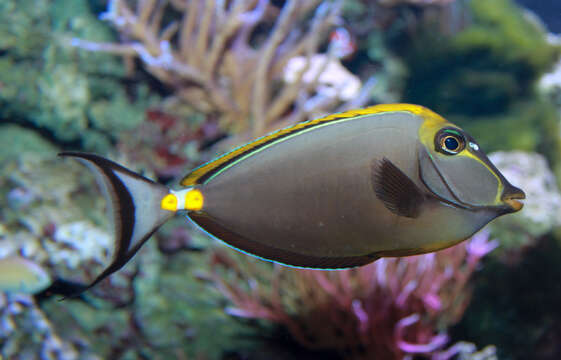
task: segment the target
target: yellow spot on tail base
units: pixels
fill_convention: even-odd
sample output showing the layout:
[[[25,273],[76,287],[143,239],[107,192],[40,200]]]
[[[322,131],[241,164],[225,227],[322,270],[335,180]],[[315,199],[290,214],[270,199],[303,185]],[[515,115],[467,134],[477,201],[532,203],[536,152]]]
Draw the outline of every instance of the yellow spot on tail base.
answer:
[[[171,194],[168,194],[162,199],[161,204],[161,208],[165,210],[172,211],[174,212],[178,210],[177,208],[178,206],[178,201],[177,197],[173,194],[169,193]]]
[[[196,189],[187,192],[185,196],[185,208],[186,210],[195,211],[201,210],[203,207],[204,201],[204,197],[200,190]]]

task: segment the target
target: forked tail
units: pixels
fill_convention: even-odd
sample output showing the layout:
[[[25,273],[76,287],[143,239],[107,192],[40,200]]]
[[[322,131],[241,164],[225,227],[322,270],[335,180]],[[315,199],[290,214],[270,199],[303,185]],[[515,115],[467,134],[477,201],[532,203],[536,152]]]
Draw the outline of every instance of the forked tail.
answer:
[[[173,216],[177,207],[172,209],[165,205],[165,201],[170,199],[170,190],[165,186],[157,183],[127,169],[109,160],[94,154],[75,152],[61,152],[59,156],[76,158],[87,166],[94,172],[107,200],[108,205],[115,231],[115,247],[111,263],[92,283],[81,291],[84,291],[94,286],[102,280],[125,265],[160,226]]]

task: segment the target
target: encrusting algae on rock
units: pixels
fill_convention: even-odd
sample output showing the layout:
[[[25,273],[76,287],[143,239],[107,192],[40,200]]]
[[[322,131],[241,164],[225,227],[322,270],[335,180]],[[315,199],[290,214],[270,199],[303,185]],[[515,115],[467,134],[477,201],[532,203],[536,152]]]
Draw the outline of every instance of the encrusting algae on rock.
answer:
[[[539,238],[545,235],[561,225],[561,194],[557,185],[555,176],[549,167],[544,156],[537,153],[528,153],[520,151],[500,152],[491,153],[489,157],[505,175],[515,184],[523,188],[529,197],[525,202],[524,211],[497,220],[490,225],[490,229],[495,237],[500,238],[501,245],[496,253],[501,254],[503,259],[509,262],[515,262],[519,257],[514,255],[535,244]]]
[[[110,234],[105,231],[104,202],[97,194],[94,181],[89,178],[83,178],[80,167],[61,163],[43,154],[26,152],[0,162],[4,172],[0,179],[0,191],[6,195],[0,198],[0,204],[2,208],[2,229],[0,233],[0,258],[15,256],[21,256],[47,270],[53,279],[60,278],[74,278],[78,275],[87,273],[87,267],[91,270],[106,263],[110,256],[112,247]]]
[[[1,355],[7,359],[42,359],[75,360],[81,359],[96,360],[101,359],[84,347],[85,341],[75,336],[70,340],[66,339],[56,328],[55,324],[51,323],[46,314],[38,305],[36,301],[29,295],[21,294],[0,293],[0,333]]]
[[[432,246],[412,247],[413,235],[437,234],[445,238],[477,214],[503,212],[520,209],[522,193],[503,185],[510,175],[482,160],[479,149],[518,149],[548,152],[551,165],[558,148],[548,141],[559,133],[542,120],[537,130],[527,131],[545,111],[530,92],[517,91],[546,69],[540,62],[551,53],[539,41],[535,71],[525,77],[531,46],[520,49],[515,36],[504,42],[498,53],[514,60],[505,64],[495,51],[482,54],[483,67],[465,82],[446,81],[470,69],[458,60],[459,72],[443,78],[441,64],[454,57],[440,57],[442,31],[430,34],[427,51],[434,54],[429,72],[418,71],[421,58],[412,56],[413,66],[391,51],[389,41],[404,32],[421,41],[415,28],[421,18],[431,20],[441,29],[472,22],[466,3],[486,9],[506,2],[466,1],[272,1],[77,1],[66,7],[64,1],[7,1],[0,32],[7,35],[0,43],[0,119],[26,127],[24,132],[44,135],[57,149],[38,150],[51,158],[20,162],[19,147],[0,160],[6,166],[0,180],[3,196],[0,259],[17,255],[43,268],[52,278],[91,283],[111,260],[117,260],[106,274],[118,269],[137,249],[143,249],[123,270],[77,298],[57,302],[59,295],[11,296],[5,308],[24,309],[19,318],[0,312],[7,330],[1,340],[3,356],[40,352],[43,341],[46,357],[87,358],[88,352],[104,358],[219,358],[260,356],[230,342],[241,334],[239,324],[260,325],[254,333],[267,336],[263,328],[285,329],[265,344],[262,338],[242,339],[268,357],[295,358],[289,351],[322,347],[324,358],[460,358],[491,342],[501,351],[509,345],[478,339],[474,347],[456,341],[475,339],[449,328],[462,314],[471,294],[464,271],[491,264],[469,260],[473,253],[490,251],[496,241],[465,241],[454,248],[417,257],[383,258],[357,269],[328,272],[284,267],[237,254],[234,263],[219,264],[225,257],[212,257],[213,282],[199,281],[208,271],[209,237],[176,215],[172,225],[158,233],[156,241],[141,245],[152,214],[165,214],[160,221],[178,211],[198,220],[210,233],[251,254],[290,265],[331,268],[359,265],[354,260],[374,261],[376,257],[432,251],[462,240],[480,225],[449,241],[438,241]],[[418,99],[429,94],[438,113],[451,108],[462,115],[478,107],[451,106],[452,101],[468,97],[469,103],[499,105],[502,96],[529,95],[523,128],[517,103],[495,117],[468,116],[448,119],[479,135],[476,142],[458,127],[440,128],[420,143],[431,151],[412,151],[415,140],[400,124],[394,136],[383,140],[397,149],[363,157],[349,149],[355,144],[370,147],[386,130],[365,131],[345,138],[363,117],[305,123],[249,144],[193,171],[184,188],[164,189],[159,197],[136,196],[157,186],[110,163],[104,175],[117,177],[134,203],[131,242],[115,245],[103,214],[103,204],[88,173],[71,163],[51,160],[60,149],[95,152],[124,163],[145,176],[167,184],[236,143],[300,121],[364,105],[354,100],[364,95],[364,103],[402,102],[412,88],[402,91],[407,73],[412,79],[431,75],[435,85],[416,87]],[[356,54],[344,60],[334,59],[327,38],[334,27],[347,29],[356,42]],[[488,49],[499,36],[514,33],[502,22],[486,26]],[[336,62],[350,86],[338,88],[324,69]],[[252,262],[262,273],[235,278],[236,265]],[[392,234],[393,226],[412,229],[403,236],[375,238],[370,232]],[[536,213],[535,233],[550,232],[550,223]],[[28,322],[24,314],[34,308],[43,313],[44,321]],[[409,116],[390,112],[379,116],[384,122]],[[430,215],[441,206],[458,217]],[[293,61],[300,61],[291,79],[283,78]],[[378,93],[362,85],[374,74]],[[0,138],[20,138],[3,125]],[[143,121],[156,131],[142,133],[135,125]],[[367,198],[375,204],[376,216],[368,217]],[[528,205],[522,213],[501,218],[508,222],[534,208]],[[478,31],[462,36],[466,44],[477,38]],[[494,127],[469,127],[471,119]],[[492,346],[477,356],[493,358]],[[388,253],[384,247],[405,238]],[[515,78],[520,87],[503,86]],[[479,9],[476,26],[482,30],[481,15]],[[313,144],[311,157],[304,139]],[[331,131],[337,135],[314,139]],[[35,339],[30,347],[23,337]],[[335,213],[346,217],[334,222]]]
[[[126,77],[125,65],[111,55],[86,53],[67,45],[67,38],[84,37],[98,41],[112,41],[114,37],[110,30],[92,11],[95,2],[84,0],[71,1],[53,0],[5,0],[0,3],[0,119],[47,132],[60,143],[80,142],[85,150],[105,152],[111,149],[111,143],[124,131],[132,129],[138,125],[146,108],[158,98],[154,93],[148,95],[147,84],[132,84]],[[115,113],[121,114],[116,118]]]

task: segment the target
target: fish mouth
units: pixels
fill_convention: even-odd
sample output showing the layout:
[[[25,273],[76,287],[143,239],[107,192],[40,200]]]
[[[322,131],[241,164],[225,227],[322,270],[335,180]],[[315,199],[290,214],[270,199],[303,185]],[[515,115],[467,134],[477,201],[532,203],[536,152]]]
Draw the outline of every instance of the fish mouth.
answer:
[[[502,196],[502,201],[511,208],[511,212],[516,212],[522,209],[524,204],[520,201],[526,198],[525,194],[522,190],[511,185],[505,190]]]
[[[518,199],[508,199],[503,201],[512,208],[513,212],[516,212],[522,209],[524,205],[521,201],[518,201]],[[523,199],[522,197],[521,199]]]

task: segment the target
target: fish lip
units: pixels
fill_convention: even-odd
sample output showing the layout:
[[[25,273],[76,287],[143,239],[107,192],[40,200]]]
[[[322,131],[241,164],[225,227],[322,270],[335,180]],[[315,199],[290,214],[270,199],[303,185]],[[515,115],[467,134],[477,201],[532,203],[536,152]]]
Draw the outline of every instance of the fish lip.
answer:
[[[524,206],[523,202],[519,201],[525,199],[526,197],[525,193],[522,190],[511,185],[504,192],[501,200],[510,207],[511,212],[516,212],[521,210]]]
[[[512,209],[512,212],[516,212],[522,209],[524,205],[522,202],[515,199],[508,199],[503,201]]]

